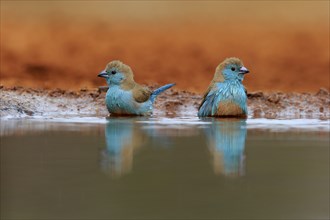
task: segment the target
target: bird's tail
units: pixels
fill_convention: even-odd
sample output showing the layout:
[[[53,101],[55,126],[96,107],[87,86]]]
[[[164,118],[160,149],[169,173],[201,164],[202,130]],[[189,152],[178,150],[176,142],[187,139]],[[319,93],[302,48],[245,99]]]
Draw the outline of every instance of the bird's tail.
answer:
[[[150,98],[152,102],[154,102],[156,98],[159,94],[172,87],[176,84],[174,83],[170,84],[168,84],[161,87],[153,91],[151,95],[151,98]]]

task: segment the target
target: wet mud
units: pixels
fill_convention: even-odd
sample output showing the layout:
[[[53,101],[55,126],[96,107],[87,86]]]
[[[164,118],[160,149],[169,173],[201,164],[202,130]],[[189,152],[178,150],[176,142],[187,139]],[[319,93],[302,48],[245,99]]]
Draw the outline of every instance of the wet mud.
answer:
[[[72,91],[68,90],[58,89],[49,90],[45,89],[36,89],[20,87],[0,87],[0,114],[1,118],[43,117],[47,118],[63,116],[96,116],[101,117],[109,116],[104,101],[105,100],[106,88],[84,89]],[[249,118],[288,119],[307,118],[330,119],[330,95],[328,89],[322,88],[316,93],[295,93],[273,92],[266,93],[261,91],[248,92],[248,102]],[[202,94],[195,93],[183,90],[178,90],[174,88],[162,93],[157,99],[154,106],[154,116],[158,117],[187,117],[196,116],[200,102],[202,101]],[[149,88],[154,89],[158,85],[154,85]]]

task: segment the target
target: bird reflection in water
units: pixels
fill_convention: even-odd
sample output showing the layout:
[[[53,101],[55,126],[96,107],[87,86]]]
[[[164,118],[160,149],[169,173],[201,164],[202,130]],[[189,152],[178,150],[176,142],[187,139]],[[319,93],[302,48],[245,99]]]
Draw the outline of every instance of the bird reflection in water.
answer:
[[[109,119],[106,125],[105,130],[105,136],[106,146],[101,152],[101,159],[100,163],[102,171],[112,177],[118,177],[130,172],[132,168],[133,164],[133,157],[135,153],[138,149],[144,142],[144,136],[141,130],[135,124],[128,120],[122,119]]]
[[[245,143],[247,133],[246,126],[246,121],[237,119],[211,119],[213,123],[205,130],[206,135],[208,139],[208,145],[212,155],[212,162],[215,174],[221,174],[225,176],[244,176],[245,172],[245,157],[244,153]]]

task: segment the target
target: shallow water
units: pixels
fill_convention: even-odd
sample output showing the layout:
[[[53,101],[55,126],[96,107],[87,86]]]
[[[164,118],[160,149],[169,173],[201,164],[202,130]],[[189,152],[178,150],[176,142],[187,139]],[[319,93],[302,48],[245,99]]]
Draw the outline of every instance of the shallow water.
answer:
[[[9,120],[1,122],[1,219],[188,219],[312,219],[329,218],[329,121],[307,120],[224,120],[188,118],[150,118],[121,118],[117,119],[91,118],[59,118],[50,120]]]

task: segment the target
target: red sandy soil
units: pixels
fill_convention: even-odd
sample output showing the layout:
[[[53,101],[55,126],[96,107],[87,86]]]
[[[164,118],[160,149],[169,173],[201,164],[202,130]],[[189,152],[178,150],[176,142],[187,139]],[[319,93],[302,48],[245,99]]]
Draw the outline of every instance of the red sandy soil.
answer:
[[[329,40],[328,29],[321,25],[309,26],[276,25],[276,21],[267,28],[252,24],[241,26],[235,23],[214,23],[196,24],[158,25],[110,24],[98,22],[88,23],[73,23],[58,20],[41,23],[28,23],[22,24],[15,21],[3,23],[1,29],[1,66],[0,73],[2,86],[19,86],[52,89],[57,88],[75,90],[82,88],[94,88],[105,84],[104,80],[97,77],[98,72],[102,70],[109,61],[119,59],[130,65],[135,73],[135,78],[139,83],[154,84],[177,83],[177,89],[200,93],[206,89],[213,76],[216,66],[226,57],[235,56],[241,58],[251,73],[247,75],[244,82],[249,92],[253,91],[316,92],[321,87],[329,88]]]
[[[6,117],[13,118],[41,116],[46,118],[64,116],[93,116],[104,117],[108,115],[104,102],[105,98],[105,91],[100,89],[94,89],[90,90],[84,89],[77,91],[70,91],[58,89],[52,90],[32,89],[20,87],[14,87],[10,88],[0,87],[0,117]],[[306,93],[291,93],[273,92],[269,93],[257,92],[248,93],[248,102],[249,118],[287,119],[308,118],[330,119],[330,99],[329,92],[325,89],[320,89],[316,94]],[[202,99],[201,95],[183,90],[169,89],[157,98],[154,108],[154,116],[159,117],[193,117],[197,116],[198,107]],[[151,86],[152,90],[157,86]]]

